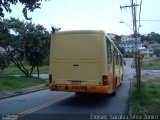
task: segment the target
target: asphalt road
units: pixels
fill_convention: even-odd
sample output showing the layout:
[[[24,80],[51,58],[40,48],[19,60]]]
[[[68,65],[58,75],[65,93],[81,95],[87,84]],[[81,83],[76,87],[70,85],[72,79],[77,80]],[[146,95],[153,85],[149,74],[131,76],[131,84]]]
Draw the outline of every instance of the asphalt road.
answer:
[[[133,76],[134,71],[130,66],[132,62],[132,59],[128,58],[130,59],[125,59],[126,63],[125,70],[125,75],[124,80],[122,84],[117,90],[117,95],[113,97],[114,96],[95,95],[91,95],[77,96],[73,93],[63,92],[52,92],[48,90],[44,90],[14,97],[4,99],[0,100],[0,115],[1,113],[0,119],[2,118],[3,119],[8,116],[8,117],[13,118],[18,118],[23,120],[28,119],[26,120],[35,119],[39,120],[42,119],[54,119],[52,120],[59,119],[69,119],[67,120],[74,119],[98,119],[100,117],[104,117],[102,118],[108,119],[106,115],[111,114],[128,114],[129,106],[129,99],[130,81]]]

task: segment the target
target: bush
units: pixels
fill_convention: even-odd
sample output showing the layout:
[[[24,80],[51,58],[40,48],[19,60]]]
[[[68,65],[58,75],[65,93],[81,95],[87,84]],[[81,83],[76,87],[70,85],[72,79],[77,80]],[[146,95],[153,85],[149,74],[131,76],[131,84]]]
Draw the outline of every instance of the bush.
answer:
[[[160,49],[155,49],[154,52],[154,54],[158,57],[160,57]]]

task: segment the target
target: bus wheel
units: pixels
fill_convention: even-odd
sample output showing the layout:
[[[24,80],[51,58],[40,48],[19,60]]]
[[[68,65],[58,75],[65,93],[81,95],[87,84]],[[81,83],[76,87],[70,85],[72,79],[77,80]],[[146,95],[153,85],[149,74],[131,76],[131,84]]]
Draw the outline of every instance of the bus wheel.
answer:
[[[122,84],[122,81],[120,79],[120,83],[119,86],[123,85]]]
[[[116,96],[116,88],[112,94],[111,92],[111,96]]]
[[[111,96],[116,96],[116,92],[117,84],[117,80],[116,78],[115,87],[113,93],[111,93]]]
[[[119,86],[123,85],[122,84],[121,80]]]
[[[121,80],[122,82],[123,80],[123,75],[122,73]]]

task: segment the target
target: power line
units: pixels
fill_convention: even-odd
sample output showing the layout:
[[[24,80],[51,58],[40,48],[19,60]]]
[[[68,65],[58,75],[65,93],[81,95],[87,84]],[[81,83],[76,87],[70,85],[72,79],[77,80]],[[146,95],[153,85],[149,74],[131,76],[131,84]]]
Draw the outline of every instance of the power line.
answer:
[[[140,5],[139,17],[139,21],[138,32],[139,32],[140,25],[140,21],[142,20],[140,20],[141,14],[141,10],[142,4],[142,0],[141,0]]]
[[[133,0],[129,1],[131,2],[131,5],[127,5],[123,6],[120,5],[120,7],[121,9],[126,8],[131,8],[132,12],[133,26],[134,35],[135,34],[137,34],[137,26],[136,13],[136,7],[140,5],[135,3],[134,4]]]
[[[152,22],[156,21],[160,21],[160,20],[139,20],[142,21],[152,21],[150,22],[154,21]]]

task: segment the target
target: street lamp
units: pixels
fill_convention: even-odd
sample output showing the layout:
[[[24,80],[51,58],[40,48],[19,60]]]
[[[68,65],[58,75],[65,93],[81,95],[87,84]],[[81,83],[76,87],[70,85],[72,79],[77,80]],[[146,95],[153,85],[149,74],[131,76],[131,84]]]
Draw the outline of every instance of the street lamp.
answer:
[[[134,53],[135,54],[133,54],[135,59],[134,59],[136,70],[137,84],[137,85],[139,89],[141,78],[141,56],[138,50],[138,45],[137,36],[138,38],[137,28],[134,24],[133,29],[125,22],[123,21],[118,22],[120,23],[124,23],[125,24],[133,31],[135,39],[136,39],[135,43],[136,49]],[[140,25],[139,25],[138,30],[139,32],[139,28],[142,26]]]
[[[134,32],[132,28],[125,22],[124,21],[120,21],[119,23],[123,23],[127,25],[132,31],[133,32]]]

